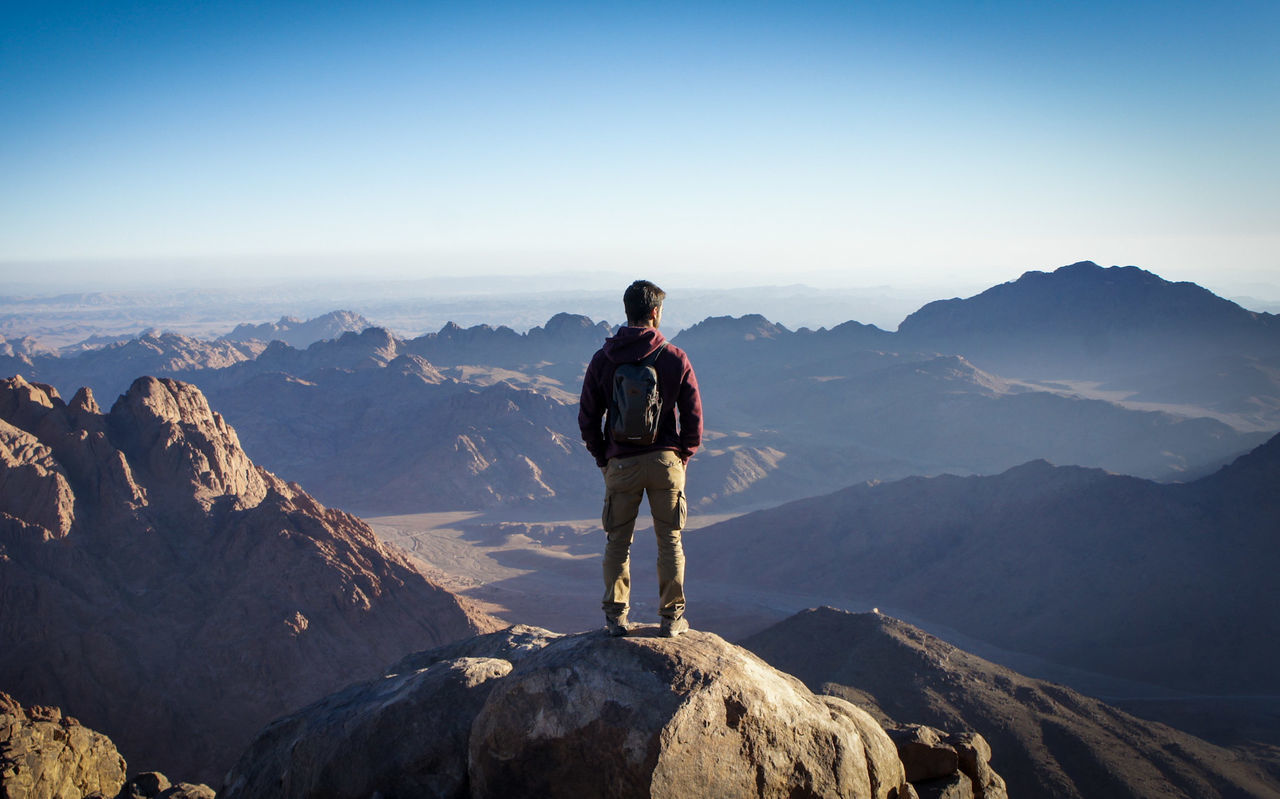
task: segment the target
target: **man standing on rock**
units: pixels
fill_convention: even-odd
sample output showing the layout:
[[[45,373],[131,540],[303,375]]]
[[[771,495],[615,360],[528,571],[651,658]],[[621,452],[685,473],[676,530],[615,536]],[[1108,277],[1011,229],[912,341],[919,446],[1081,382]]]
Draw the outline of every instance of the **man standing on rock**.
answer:
[[[607,537],[603,566],[605,592],[602,605],[609,634],[623,636],[629,631],[630,548],[642,498],[647,491],[658,547],[658,574],[662,636],[673,637],[685,632],[684,557],[681,537],[686,517],[685,475],[688,462],[702,441],[702,410],[696,378],[686,353],[668,342],[659,330],[665,293],[651,281],[637,280],[626,289],[623,300],[628,321],[595,353],[586,371],[580,400],[579,423],[584,442],[604,475],[606,491],[602,521]]]

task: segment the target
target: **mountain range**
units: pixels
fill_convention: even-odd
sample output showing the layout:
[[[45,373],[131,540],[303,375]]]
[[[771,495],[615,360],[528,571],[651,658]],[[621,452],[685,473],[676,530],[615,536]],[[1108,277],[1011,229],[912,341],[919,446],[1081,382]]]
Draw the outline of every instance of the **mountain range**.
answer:
[[[802,592],[839,604],[887,607],[925,619],[1011,651],[1034,654],[1059,664],[1197,693],[1280,694],[1275,663],[1280,654],[1280,595],[1275,590],[1275,575],[1280,572],[1280,491],[1280,440],[1278,436],[1213,475],[1187,484],[1164,484],[1096,470],[1031,462],[994,476],[911,478],[883,484],[867,484],[745,515],[699,530],[686,541],[686,558],[699,564],[703,580],[737,590]]]
[[[893,333],[852,321],[829,329],[793,331],[757,315],[709,318],[682,331],[673,341],[688,351],[699,374],[709,431],[690,481],[690,501],[699,511],[763,507],[873,479],[888,480],[919,474],[994,474],[1037,457],[1159,480],[1189,480],[1211,472],[1280,430],[1280,356],[1272,315],[1251,313],[1198,287],[1170,283],[1141,270],[1082,263],[1047,273],[1034,272],[975,297],[927,305]],[[574,407],[582,370],[610,327],[582,316],[560,314],[523,334],[504,327],[447,325],[439,331],[408,340],[376,327],[297,348],[284,343],[211,341],[163,333],[64,359],[16,349],[0,365],[71,391],[86,384],[111,397],[142,371],[197,383],[228,415],[257,461],[281,475],[304,482],[321,500],[375,514],[537,504],[587,509],[598,501],[589,461],[579,449]],[[1090,330],[1106,330],[1112,344],[1091,359],[1077,356]],[[1023,355],[1005,358],[997,345],[1003,341]]]

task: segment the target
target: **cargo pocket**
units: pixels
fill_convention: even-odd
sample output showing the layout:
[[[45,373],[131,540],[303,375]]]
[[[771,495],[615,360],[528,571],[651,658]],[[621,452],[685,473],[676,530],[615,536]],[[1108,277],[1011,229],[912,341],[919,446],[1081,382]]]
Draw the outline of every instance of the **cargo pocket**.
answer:
[[[676,518],[674,524],[676,529],[683,529],[687,520],[687,505],[685,495],[682,489],[678,494],[675,512]]]
[[[603,506],[601,519],[603,529],[607,532],[611,529],[610,525],[612,513],[613,499],[612,494],[606,494]]]

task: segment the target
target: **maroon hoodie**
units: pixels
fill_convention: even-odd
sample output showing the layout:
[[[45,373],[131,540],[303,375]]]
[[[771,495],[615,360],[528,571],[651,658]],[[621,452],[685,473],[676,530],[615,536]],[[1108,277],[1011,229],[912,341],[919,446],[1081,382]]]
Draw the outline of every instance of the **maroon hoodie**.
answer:
[[[586,370],[581,396],[578,420],[583,439],[599,467],[605,466],[610,458],[630,456],[658,450],[673,450],[686,462],[700,446],[702,433],[702,408],[695,374],[686,353],[669,342],[653,364],[658,376],[658,387],[661,405],[657,438],[652,445],[636,446],[616,443],[606,437],[603,422],[610,400],[614,372],[618,364],[641,361],[666,341],[658,328],[623,326],[594,355]]]

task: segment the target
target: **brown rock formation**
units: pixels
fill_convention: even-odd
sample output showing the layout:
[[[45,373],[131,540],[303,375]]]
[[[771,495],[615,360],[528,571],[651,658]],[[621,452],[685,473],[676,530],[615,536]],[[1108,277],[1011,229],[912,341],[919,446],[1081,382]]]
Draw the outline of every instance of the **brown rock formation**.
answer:
[[[524,626],[406,659],[396,666],[428,665],[349,688],[266,728],[229,775],[222,797],[365,797],[376,794],[440,797],[583,796],[636,797],[855,797],[895,799],[912,795],[892,741],[868,714],[839,698],[814,696],[797,681],[711,633],[692,632],[675,639],[657,638],[652,628],[619,640],[595,632],[563,637]]]
[[[87,391],[65,404],[53,389],[17,377],[0,384],[0,641],[0,684],[42,703],[71,707],[92,726],[107,733],[141,766],[215,782],[262,723],[376,671],[404,653],[462,638],[494,626],[426,578],[406,556],[381,544],[361,520],[319,504],[295,484],[287,484],[250,462],[234,433],[194,387],[175,381],[141,377],[105,416]]]
[[[8,799],[67,799],[95,794],[114,797],[124,784],[126,763],[109,738],[80,724],[76,719],[64,716],[57,708],[38,706],[25,708],[7,694],[0,692],[0,795]]]

